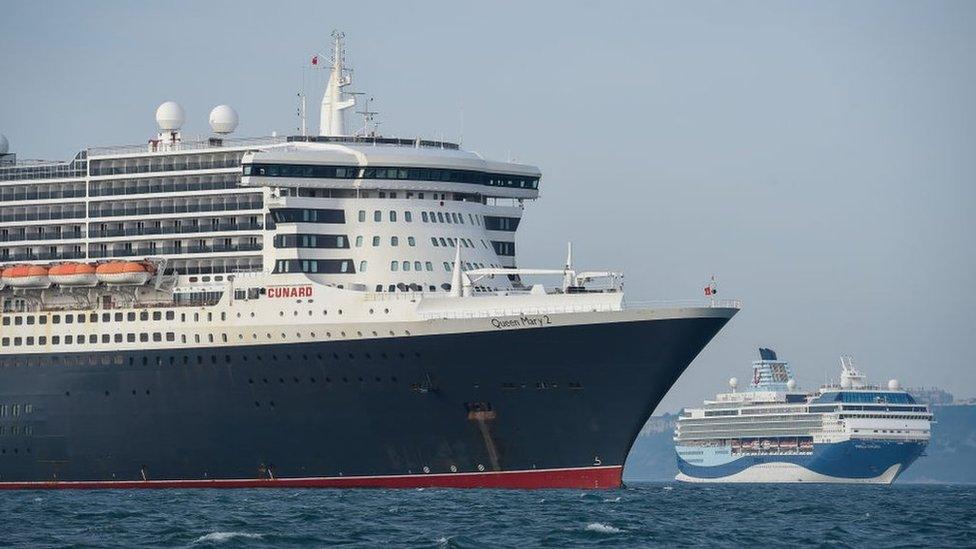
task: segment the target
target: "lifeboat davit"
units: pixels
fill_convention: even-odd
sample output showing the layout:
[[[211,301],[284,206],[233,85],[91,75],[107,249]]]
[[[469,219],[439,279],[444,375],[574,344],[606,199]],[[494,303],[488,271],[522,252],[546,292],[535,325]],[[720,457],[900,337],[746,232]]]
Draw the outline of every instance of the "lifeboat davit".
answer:
[[[96,275],[96,268],[93,264],[79,263],[63,263],[49,268],[48,274],[51,282],[63,286],[93,286],[98,283],[98,279]]]
[[[18,265],[4,269],[0,275],[3,283],[14,288],[44,288],[49,287],[51,283],[48,274],[48,269],[40,265],[28,265]]]
[[[96,276],[98,281],[110,285],[141,285],[147,283],[152,277],[155,271],[155,267],[151,264],[146,262],[136,262],[114,261],[98,265],[95,270]]]

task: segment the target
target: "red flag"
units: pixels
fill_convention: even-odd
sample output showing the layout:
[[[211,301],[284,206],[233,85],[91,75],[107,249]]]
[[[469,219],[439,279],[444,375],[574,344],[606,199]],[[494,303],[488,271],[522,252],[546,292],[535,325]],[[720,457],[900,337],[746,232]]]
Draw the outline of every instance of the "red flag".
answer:
[[[712,286],[707,286],[704,288],[704,292],[705,296],[709,296],[712,295],[713,291],[711,287]]]
[[[315,66],[318,65],[318,56],[316,55],[311,58],[311,65]]]

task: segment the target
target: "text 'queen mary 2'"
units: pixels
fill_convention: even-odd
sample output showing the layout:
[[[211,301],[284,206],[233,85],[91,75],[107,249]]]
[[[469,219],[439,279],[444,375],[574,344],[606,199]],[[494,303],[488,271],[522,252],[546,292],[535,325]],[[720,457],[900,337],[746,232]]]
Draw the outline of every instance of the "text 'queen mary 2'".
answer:
[[[228,139],[238,120],[232,108],[220,105],[210,114],[214,137],[196,143],[182,139],[183,110],[169,101],[156,111],[161,133],[147,145],[84,150],[69,162],[18,162],[3,143],[0,160],[0,488],[181,487],[619,487],[624,459],[641,426],[687,365],[738,310],[736,303],[636,308],[625,307],[619,272],[576,272],[571,263],[554,270],[516,268],[514,236],[526,201],[538,197],[540,172],[533,166],[488,160],[448,142],[378,137],[373,130],[348,131],[344,114],[355,103],[338,33],[317,136]],[[533,277],[560,276],[560,284],[548,289]]]

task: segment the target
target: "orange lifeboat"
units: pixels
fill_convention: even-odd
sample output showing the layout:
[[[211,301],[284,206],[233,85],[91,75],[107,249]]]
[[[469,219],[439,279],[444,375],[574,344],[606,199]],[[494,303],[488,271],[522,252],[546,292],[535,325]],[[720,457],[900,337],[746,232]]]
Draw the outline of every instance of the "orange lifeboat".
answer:
[[[151,264],[147,262],[135,262],[113,261],[98,265],[95,270],[96,276],[98,281],[110,285],[141,285],[147,283],[152,277],[155,271],[155,267]]]
[[[64,263],[53,266],[49,269],[48,274],[51,282],[63,286],[93,286],[98,283],[98,279],[96,275],[96,268],[93,264],[79,263]]]
[[[51,283],[48,274],[48,269],[40,265],[28,265],[18,265],[4,269],[0,275],[3,283],[14,288],[44,288],[49,287]]]

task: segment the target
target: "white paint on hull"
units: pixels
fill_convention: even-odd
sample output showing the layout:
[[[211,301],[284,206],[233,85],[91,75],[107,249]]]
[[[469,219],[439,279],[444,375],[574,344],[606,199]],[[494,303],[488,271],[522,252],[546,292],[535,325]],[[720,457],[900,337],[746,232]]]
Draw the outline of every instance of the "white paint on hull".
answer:
[[[679,481],[693,483],[831,483],[856,484],[891,484],[897,476],[901,466],[900,464],[893,465],[880,475],[868,478],[852,478],[836,477],[817,473],[797,464],[782,463],[769,463],[754,465],[737,473],[725,477],[711,478],[702,478],[692,477],[680,472],[675,478]]]

